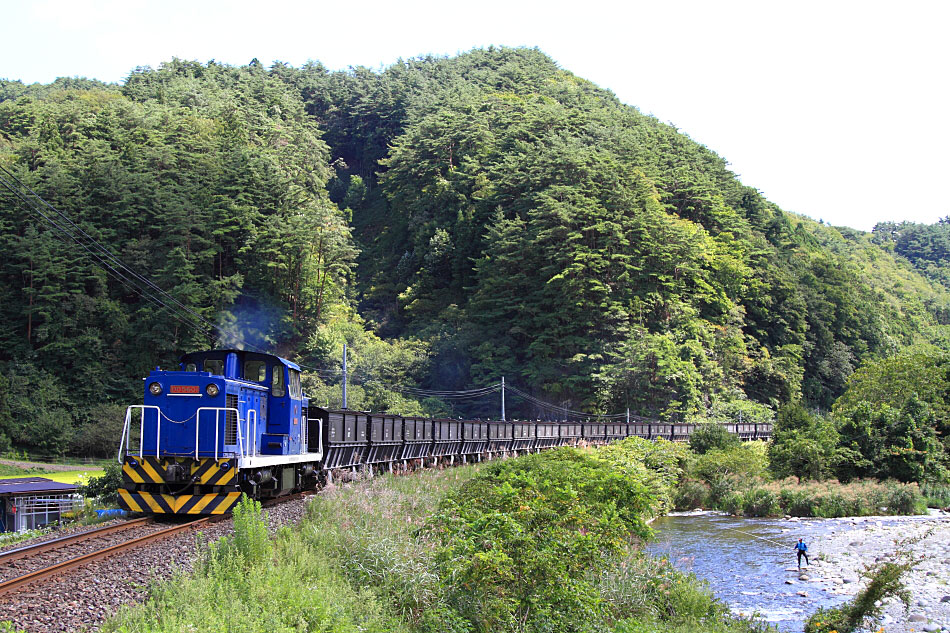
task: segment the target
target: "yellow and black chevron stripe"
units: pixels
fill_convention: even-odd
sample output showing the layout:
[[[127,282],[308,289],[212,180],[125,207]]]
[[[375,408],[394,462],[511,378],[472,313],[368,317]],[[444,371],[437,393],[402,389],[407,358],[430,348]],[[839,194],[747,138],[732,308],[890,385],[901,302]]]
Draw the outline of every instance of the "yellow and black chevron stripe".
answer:
[[[125,483],[137,484],[148,483],[166,483],[165,474],[167,466],[172,463],[179,463],[189,469],[192,478],[196,478],[195,483],[206,485],[230,485],[236,483],[237,471],[235,460],[231,459],[223,459],[203,458],[196,460],[192,458],[160,457],[126,457],[123,464],[123,479]]]
[[[236,483],[237,469],[236,460],[224,459],[220,459],[216,461],[212,458],[205,458],[195,461],[193,460],[191,466],[191,474],[193,478],[197,477],[196,483],[204,485],[228,485]]]
[[[239,500],[242,493],[238,491],[231,492],[176,496],[139,491],[131,491],[124,489],[119,489],[119,504],[124,510],[153,514],[191,514],[198,515],[223,514],[232,510]]]

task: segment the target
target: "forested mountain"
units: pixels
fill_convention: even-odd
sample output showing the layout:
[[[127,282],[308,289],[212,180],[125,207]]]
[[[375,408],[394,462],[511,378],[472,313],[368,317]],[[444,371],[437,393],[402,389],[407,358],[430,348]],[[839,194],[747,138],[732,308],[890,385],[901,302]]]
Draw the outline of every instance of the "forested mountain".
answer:
[[[939,282],[945,286],[950,287],[950,217],[946,217],[932,225],[904,222],[899,223],[889,222],[877,223],[872,232],[874,241],[886,249],[891,250],[910,261],[916,269],[929,278]]]
[[[440,389],[462,389],[506,378],[538,396],[572,408],[682,418],[721,403],[749,400],[774,407],[802,396],[808,404],[828,410],[860,363],[920,342],[941,343],[949,314],[947,291],[918,274],[881,235],[838,229],[785,213],[731,173],[724,158],[562,68],[538,50],[488,48],[449,58],[416,58],[380,71],[331,72],[318,64],[231,67],[174,60],[158,69],[138,68],[122,86],[63,79],[45,86],[0,81],[0,163],[123,259],[192,310],[245,340],[321,368],[334,365],[342,337],[350,342],[368,385],[357,406],[433,408],[374,393],[368,378]],[[147,367],[211,342],[106,273],[8,194],[0,195],[0,428],[20,445],[39,445],[46,436],[32,430],[68,417],[74,425],[90,424],[87,404],[111,399],[133,401]],[[310,391],[331,399],[334,389],[312,373]],[[486,402],[457,412],[493,413]],[[61,450],[69,431],[49,442]]]

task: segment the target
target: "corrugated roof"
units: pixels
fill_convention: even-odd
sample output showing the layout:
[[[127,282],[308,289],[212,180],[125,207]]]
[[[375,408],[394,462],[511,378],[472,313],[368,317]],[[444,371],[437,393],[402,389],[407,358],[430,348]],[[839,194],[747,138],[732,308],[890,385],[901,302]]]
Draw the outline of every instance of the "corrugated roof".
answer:
[[[77,486],[73,484],[62,483],[53,481],[49,479],[41,477],[27,477],[23,478],[5,479],[0,480],[0,496],[14,494],[25,494],[41,492],[45,493],[54,492],[62,492],[71,493],[77,491]]]

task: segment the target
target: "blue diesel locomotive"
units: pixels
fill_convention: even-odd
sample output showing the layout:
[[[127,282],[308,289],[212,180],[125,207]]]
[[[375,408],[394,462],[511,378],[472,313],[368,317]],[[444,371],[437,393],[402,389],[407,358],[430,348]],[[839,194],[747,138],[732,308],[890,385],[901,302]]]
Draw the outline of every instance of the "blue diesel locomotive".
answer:
[[[221,514],[230,511],[244,492],[256,498],[273,497],[314,484],[323,455],[320,428],[312,438],[308,421],[308,401],[302,392],[299,365],[275,356],[240,350],[217,350],[183,355],[178,371],[155,370],[145,379],[144,404],[128,407],[119,452],[119,460],[122,465],[123,487],[119,490],[120,506],[129,511],[162,514]]]

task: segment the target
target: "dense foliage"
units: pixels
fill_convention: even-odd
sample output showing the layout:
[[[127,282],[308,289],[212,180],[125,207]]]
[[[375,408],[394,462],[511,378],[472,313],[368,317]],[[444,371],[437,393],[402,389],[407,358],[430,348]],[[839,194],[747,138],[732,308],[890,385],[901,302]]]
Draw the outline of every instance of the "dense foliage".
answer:
[[[933,225],[929,225],[906,222],[879,222],[872,231],[874,241],[902,256],[911,262],[915,268],[930,278],[950,288],[950,217],[945,217]]]
[[[644,522],[654,504],[654,491],[636,478],[620,476],[608,463],[578,451],[560,450],[552,454],[539,454],[492,465],[446,500],[430,524],[441,544],[436,560],[444,577],[452,578],[454,591],[448,598],[476,631],[501,631],[588,630],[583,620],[595,616],[601,599],[590,573],[602,567],[607,560],[622,554],[630,534],[647,535],[649,531]]]
[[[280,350],[296,349],[341,303],[356,252],[344,214],[327,198],[330,152],[295,92],[257,63],[241,68],[174,61],[157,70],[137,69],[122,87],[60,81],[46,87],[0,84],[0,162],[89,234],[173,296],[184,307],[233,334],[217,336],[221,346],[243,340]],[[174,362],[180,351],[210,346],[209,335],[184,326],[170,310],[158,308],[145,296],[131,291],[125,280],[94,265],[86,253],[7,194],[0,204],[0,248],[6,254],[0,267],[0,371],[11,386],[6,415],[0,410],[0,427],[18,444],[50,453],[67,450],[74,425],[84,434],[96,425],[83,406],[106,399],[135,401],[138,378],[154,365]]]
[[[450,58],[417,58],[380,70],[329,71],[320,64],[231,67],[174,60],[157,68],[136,68],[121,87],[72,78],[41,86],[0,81],[0,164],[188,309],[223,330],[213,336],[189,327],[90,261],[86,254],[5,191],[0,196],[0,377],[0,440],[45,453],[101,451],[102,441],[87,438],[109,412],[91,404],[136,401],[141,376],[154,364],[169,365],[181,351],[246,342],[324,369],[336,366],[345,340],[358,366],[354,405],[409,413],[494,414],[496,404],[483,400],[456,407],[399,396],[385,384],[455,390],[488,384],[502,377],[539,397],[576,409],[632,412],[649,417],[715,419],[723,415],[763,416],[794,400],[828,411],[858,366],[924,340],[950,348],[948,293],[919,275],[905,259],[942,263],[938,238],[909,240],[913,226],[867,235],[786,214],[738,179],[715,153],[558,66],[538,50],[488,48]],[[312,372],[307,386],[321,404],[339,404],[338,375]],[[521,401],[508,402],[510,412],[533,417],[543,413]]]

